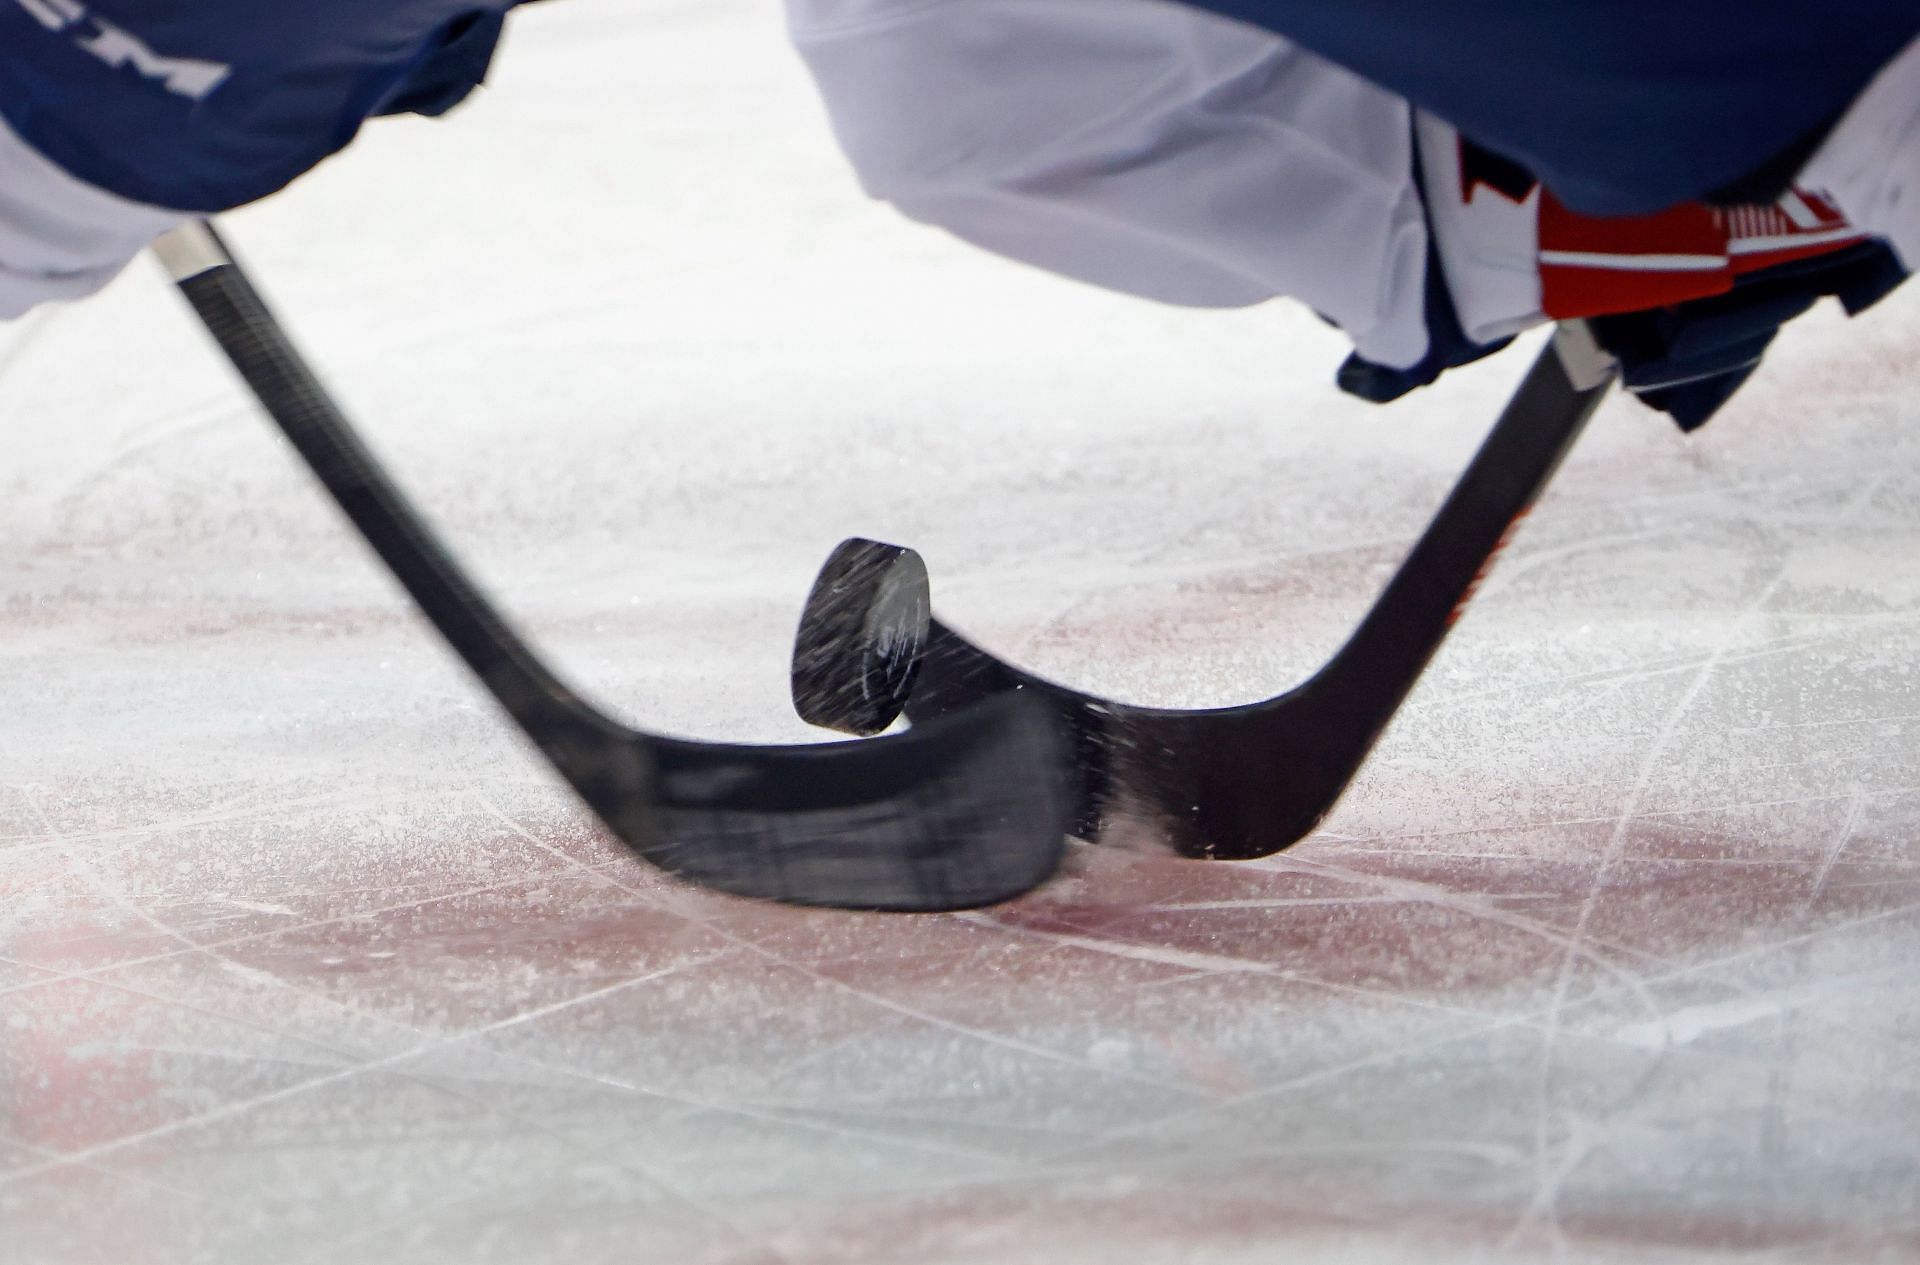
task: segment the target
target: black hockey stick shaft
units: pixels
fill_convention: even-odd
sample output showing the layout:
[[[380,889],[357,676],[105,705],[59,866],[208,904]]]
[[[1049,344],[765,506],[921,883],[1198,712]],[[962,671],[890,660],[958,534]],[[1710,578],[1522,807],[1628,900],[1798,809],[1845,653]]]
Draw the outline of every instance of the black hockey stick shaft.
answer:
[[[941,730],[854,743],[774,747],[695,742],[626,728],[584,702],[546,669],[455,562],[357,436],[210,226],[193,224],[162,239],[156,248],[181,290],[251,389],[352,523],[513,720],[622,841],[644,858],[691,880],[735,893],[796,903],[917,911],[968,907],[1015,896],[1045,879],[1059,862],[1066,807],[1059,774],[1059,736],[1044,710],[1023,699],[1017,708],[976,709]]]
[[[1317,678],[1322,687],[1397,708],[1466,608],[1483,579],[1547,487],[1613,382],[1612,363],[1582,324],[1568,324],[1542,352],[1518,386],[1498,420],[1437,512],[1351,637]]]
[[[436,539],[346,419],[210,225],[206,237],[220,254],[177,284],[245,382],[369,546],[428,615],[440,634],[550,758],[567,758],[573,729],[618,730],[579,699],[535,658]]]

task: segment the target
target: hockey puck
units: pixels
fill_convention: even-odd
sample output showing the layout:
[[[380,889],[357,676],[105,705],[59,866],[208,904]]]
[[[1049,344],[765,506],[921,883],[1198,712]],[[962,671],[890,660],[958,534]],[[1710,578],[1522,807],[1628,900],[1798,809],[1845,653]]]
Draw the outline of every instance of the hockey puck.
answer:
[[[921,557],[912,549],[852,537],[838,545],[821,570],[806,603],[797,633],[791,669],[792,697],[797,714],[810,724],[857,735],[876,735],[891,725],[904,711],[927,639],[931,617],[928,573]]]

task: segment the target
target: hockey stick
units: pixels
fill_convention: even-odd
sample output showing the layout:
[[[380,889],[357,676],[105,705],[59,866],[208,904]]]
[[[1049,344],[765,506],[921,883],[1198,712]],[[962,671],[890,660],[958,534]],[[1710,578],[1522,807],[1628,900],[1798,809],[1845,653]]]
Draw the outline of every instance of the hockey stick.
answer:
[[[1534,504],[1618,374],[1583,323],[1566,323],[1534,365],[1458,483],[1349,641],[1318,673],[1291,692],[1257,703],[1215,710],[1138,708],[1089,695],[1020,670],[936,620],[915,622],[911,609],[884,606],[875,589],[866,628],[886,627],[891,667],[877,671],[873,646],[846,638],[837,654],[795,658],[795,705],[806,720],[856,730],[886,723],[901,706],[914,724],[931,723],[990,697],[1026,694],[1047,700],[1075,736],[1077,834],[1092,839],[1121,821],[1143,821],[1186,856],[1239,860],[1276,853],[1309,834],[1337,802],[1447,634],[1518,522]],[[853,540],[830,560],[815,597],[855,559],[871,571],[894,547]],[[859,675],[866,670],[865,709],[849,708],[825,683]],[[911,672],[898,667],[906,643],[921,651]],[[877,710],[872,697],[881,686],[892,691]],[[820,638],[803,623],[801,643]]]
[[[546,668],[480,593],[357,437],[209,224],[190,224],[160,239],[155,251],[214,339],[332,497],[446,640],[518,725],[618,838],[642,858],[685,879],[736,894],[799,904],[901,911],[932,911],[979,906],[1015,896],[1045,880],[1058,867],[1070,808],[1061,775],[1063,743],[1054,721],[1034,699],[993,698],[910,733],[867,741],[791,747],[728,745],[671,738],[623,726],[584,702]]]

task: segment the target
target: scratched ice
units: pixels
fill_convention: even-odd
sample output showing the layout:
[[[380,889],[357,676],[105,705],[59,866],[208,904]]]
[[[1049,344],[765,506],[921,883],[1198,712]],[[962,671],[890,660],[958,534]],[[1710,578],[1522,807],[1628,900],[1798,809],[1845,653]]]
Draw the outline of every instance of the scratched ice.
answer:
[[[1140,848],[1077,848],[1069,876],[1010,908],[920,921],[767,908],[674,886],[613,848],[515,741],[271,439],[149,266],[100,299],[0,334],[0,1259],[11,1265],[124,1262],[674,1263],[1893,1260],[1920,1256],[1920,368],[1920,296],[1796,329],[1732,411],[1693,441],[1626,403],[1607,410],[1325,832],[1269,863],[1206,867]],[[805,738],[783,709],[784,644],[813,567],[845,533],[919,543],[955,622],[1058,676],[1146,701],[1225,702],[1277,691],[1336,645],[1462,463],[1526,358],[1506,356],[1388,412],[1347,403],[1327,385],[1339,342],[1298,310],[1205,315],[1148,308],[992,262],[859,200],[762,0],[640,6],[578,0],[527,13],[485,99],[447,125],[388,123],[296,191],[232,219],[235,238],[377,443],[538,640],[609,707],[708,737]]]

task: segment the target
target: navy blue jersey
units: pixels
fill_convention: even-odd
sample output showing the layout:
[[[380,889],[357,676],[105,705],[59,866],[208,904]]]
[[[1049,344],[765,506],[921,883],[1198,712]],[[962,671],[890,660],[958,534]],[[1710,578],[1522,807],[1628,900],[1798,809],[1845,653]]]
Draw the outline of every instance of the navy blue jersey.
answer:
[[[1732,200],[1752,200],[1770,175],[1783,190],[1802,157],[1872,79],[1920,30],[1920,0],[1187,0],[1196,6],[1270,29],[1410,99],[1489,148],[1527,165],[1569,206],[1594,215],[1642,214],[1728,190]]]
[[[504,12],[514,0],[0,0],[0,118],[39,152],[87,182],[135,201],[192,211],[215,211],[268,195],[350,141],[367,116],[399,109],[437,112],[462,96],[484,71]]]
[[[1739,185],[1808,145],[1920,28],[1918,0],[1190,0],[1197,6],[1266,27],[1362,73],[1542,176],[1568,205],[1593,214],[1642,213]],[[0,118],[40,152],[90,183],[137,201],[199,212],[224,208],[270,193],[349,141],[365,118],[390,109],[440,109],[479,76],[510,0],[0,0]]]

